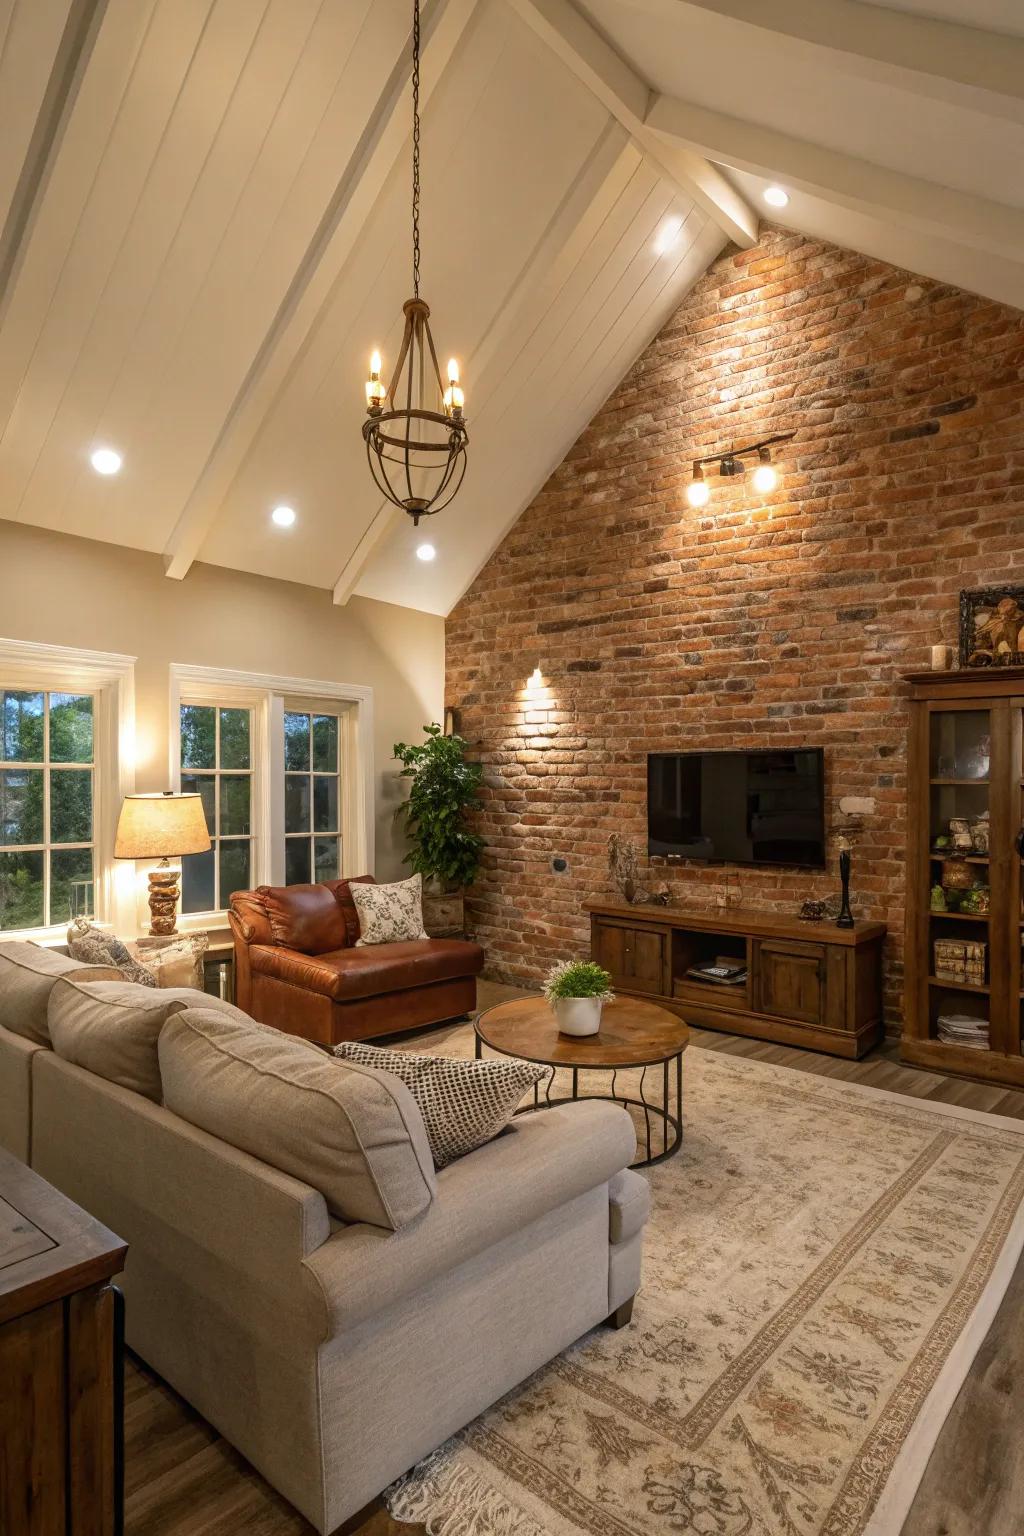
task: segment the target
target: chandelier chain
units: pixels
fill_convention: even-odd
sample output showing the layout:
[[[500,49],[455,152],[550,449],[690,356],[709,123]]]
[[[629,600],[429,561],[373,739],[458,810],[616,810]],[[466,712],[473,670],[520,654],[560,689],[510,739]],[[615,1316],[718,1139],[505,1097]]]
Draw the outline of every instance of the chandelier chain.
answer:
[[[413,279],[414,297],[419,298],[420,268],[420,236],[419,223],[420,201],[420,126],[419,103],[420,77],[420,0],[414,0],[413,13],[413,65],[412,78],[413,100],[413,168],[412,206],[413,260]]]

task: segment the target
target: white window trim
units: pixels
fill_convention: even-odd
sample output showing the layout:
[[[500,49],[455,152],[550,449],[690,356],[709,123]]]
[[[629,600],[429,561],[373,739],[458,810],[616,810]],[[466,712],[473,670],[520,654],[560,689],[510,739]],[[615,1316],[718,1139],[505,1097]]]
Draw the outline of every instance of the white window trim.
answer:
[[[355,768],[343,774],[345,813],[343,820],[343,875],[372,872],[374,865],[374,800],[373,689],[369,686],[172,662],[169,671],[169,783],[180,790],[180,709],[182,701],[253,708],[253,884],[284,884],[284,701],[307,699],[346,707],[346,727],[339,745]],[[184,929],[207,927],[225,915],[220,912],[181,915],[178,926]]]
[[[136,904],[133,873],[128,862],[113,860],[115,832],[123,798],[135,789],[135,656],[0,638],[0,680],[4,685],[35,690],[91,692],[97,697],[94,724],[94,792],[95,898],[96,920],[122,934],[136,932]],[[67,923],[29,930],[4,930],[1,940],[28,939],[51,944],[65,943]]]

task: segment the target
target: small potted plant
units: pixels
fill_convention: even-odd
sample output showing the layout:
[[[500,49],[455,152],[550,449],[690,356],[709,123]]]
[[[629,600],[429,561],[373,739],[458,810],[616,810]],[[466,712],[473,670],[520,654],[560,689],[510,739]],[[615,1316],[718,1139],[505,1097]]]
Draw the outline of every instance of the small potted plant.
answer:
[[[560,1033],[577,1037],[593,1035],[599,1032],[603,1004],[614,1000],[614,995],[610,989],[611,975],[593,961],[563,961],[552,967],[543,985],[543,992],[556,1017]]]

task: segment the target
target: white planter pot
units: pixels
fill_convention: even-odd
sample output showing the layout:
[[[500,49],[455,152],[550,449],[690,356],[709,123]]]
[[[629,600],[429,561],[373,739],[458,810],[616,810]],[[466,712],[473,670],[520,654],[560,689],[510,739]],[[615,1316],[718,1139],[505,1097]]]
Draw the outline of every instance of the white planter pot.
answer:
[[[599,1032],[603,1003],[601,999],[589,997],[585,998],[568,998],[555,1000],[552,1005],[557,1020],[559,1032],[566,1035],[579,1037],[594,1035]]]

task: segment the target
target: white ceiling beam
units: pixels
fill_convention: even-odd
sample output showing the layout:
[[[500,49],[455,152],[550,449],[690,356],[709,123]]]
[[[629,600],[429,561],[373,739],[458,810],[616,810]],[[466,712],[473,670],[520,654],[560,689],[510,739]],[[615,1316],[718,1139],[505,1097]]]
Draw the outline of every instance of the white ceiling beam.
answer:
[[[712,157],[736,169],[784,182],[789,189],[802,190],[825,201],[993,255],[1018,261],[1024,246],[1024,211],[902,173],[768,129],[760,125],[670,97],[653,96],[647,115],[647,126],[663,140]]]
[[[718,169],[701,156],[680,146],[668,146],[653,135],[645,124],[650,88],[569,0],[507,0],[514,10],[632,135],[673,186],[704,210],[735,243],[745,248],[758,243],[758,216]]]
[[[600,224],[640,165],[641,152],[621,125],[613,121],[597,141],[587,161],[497,309],[487,331],[466,362],[464,377],[470,395],[470,453],[472,449],[472,424],[529,339],[574,267],[583,257]],[[335,605],[347,604],[373,554],[406,514],[388,502],[383,502],[338,576],[333,595]]]
[[[39,29],[30,39],[38,47],[44,35],[48,43],[57,38],[45,86],[40,97],[34,125],[0,232],[0,320],[4,313],[74,104],[107,4],[107,0],[51,0],[50,4],[9,15],[0,56],[13,31],[22,23]],[[27,40],[20,39],[24,51]]]
[[[855,0],[630,0],[638,8],[685,23],[687,11],[704,11],[761,29],[777,49],[781,39],[814,52],[820,62],[829,62],[840,70],[1013,121],[1024,122],[1024,39]]]
[[[340,180],[335,195],[235,399],[213,449],[164,549],[164,570],[169,578],[183,580],[198,555],[206,536],[271,407],[322,312],[391,171],[408,140],[409,126],[405,111],[410,63],[405,51],[392,70],[378,103]],[[477,0],[434,0],[423,22],[421,112],[426,107],[473,14]]]

